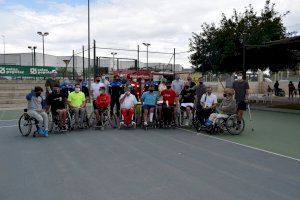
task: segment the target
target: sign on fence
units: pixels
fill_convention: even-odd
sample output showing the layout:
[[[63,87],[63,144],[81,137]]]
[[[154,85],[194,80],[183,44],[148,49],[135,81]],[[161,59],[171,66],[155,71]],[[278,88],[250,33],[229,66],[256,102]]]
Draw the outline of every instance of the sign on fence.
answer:
[[[52,67],[46,66],[48,67],[36,66],[17,66],[19,65],[13,66],[14,65],[10,66],[6,65],[7,66],[0,66],[0,76],[20,77],[46,77],[50,76],[51,71],[55,69],[56,69],[56,67]]]

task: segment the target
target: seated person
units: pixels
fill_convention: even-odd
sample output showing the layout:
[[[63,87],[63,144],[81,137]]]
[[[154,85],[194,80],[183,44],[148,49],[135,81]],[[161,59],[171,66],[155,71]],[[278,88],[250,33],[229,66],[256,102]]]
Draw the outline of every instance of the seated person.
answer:
[[[28,103],[28,107],[26,108],[28,109],[27,114],[31,117],[37,120],[38,124],[37,125],[37,130],[38,134],[48,137],[48,116],[46,112],[45,111],[45,104],[41,94],[43,91],[42,87],[36,86],[33,91],[30,92],[32,93],[27,94],[26,97]],[[42,125],[44,125],[44,128],[42,128]]]
[[[105,85],[101,85],[103,86],[100,86],[98,96],[97,96],[94,104],[95,108],[95,113],[98,124],[98,125],[101,124],[102,120],[101,117],[101,113],[108,109],[110,105],[111,99],[110,95],[109,94],[105,92]]]
[[[234,92],[234,90],[229,88],[226,88],[224,91],[224,98],[218,108],[219,113],[212,113],[209,118],[210,119],[206,121],[205,125],[208,126],[212,124],[215,124],[216,120],[220,118],[228,118],[228,115],[236,113],[236,102],[233,98]]]
[[[47,105],[51,106],[51,110],[52,114],[56,116],[58,115],[59,122],[59,126],[61,130],[66,130],[65,121],[66,123],[67,113],[65,101],[66,98],[64,94],[62,93],[60,88],[59,85],[55,85],[52,90],[52,93],[50,94],[46,97],[46,101]]]
[[[153,122],[154,110],[155,110],[158,98],[158,94],[154,92],[154,85],[150,85],[149,87],[149,91],[143,93],[142,98],[141,96],[141,101],[143,105],[142,108],[144,112],[144,116],[143,117],[144,121],[144,125],[146,126],[148,125],[147,120],[149,111],[150,112],[150,116],[149,120],[151,124]]]
[[[128,125],[132,124],[135,128],[136,125],[133,119],[134,117],[135,107],[137,103],[138,103],[136,98],[130,91],[130,87],[125,87],[124,89],[125,93],[120,96],[121,111],[122,119],[122,120],[120,124],[121,126],[125,124]]]
[[[71,92],[68,97],[68,104],[72,112],[74,113],[75,117],[75,128],[79,125],[80,128],[83,128],[83,121],[86,117],[86,101],[85,94],[79,90],[81,87],[79,83],[75,84],[75,91]],[[80,123],[79,120],[79,115],[80,117]]]
[[[161,95],[163,99],[163,107],[162,105],[163,113],[163,121],[168,123],[169,124],[171,123],[172,117],[176,124],[176,112],[173,111],[175,111],[176,103],[176,97],[177,95],[175,91],[173,90],[170,82],[169,81],[166,85],[166,89],[161,92]],[[173,116],[172,114],[173,112]]]
[[[201,125],[205,125],[205,120],[214,112],[217,105],[217,99],[216,95],[212,94],[212,89],[211,87],[207,87],[207,91],[206,93],[202,95],[200,102],[201,106],[201,110],[200,108],[198,119],[200,120]]]
[[[180,94],[180,96],[179,98],[181,102],[181,109],[183,110],[184,118],[189,120],[186,120],[186,125],[189,125],[189,121],[191,120],[192,114],[191,110],[194,108],[196,97],[195,91],[189,88],[191,87],[187,84],[186,84]]]

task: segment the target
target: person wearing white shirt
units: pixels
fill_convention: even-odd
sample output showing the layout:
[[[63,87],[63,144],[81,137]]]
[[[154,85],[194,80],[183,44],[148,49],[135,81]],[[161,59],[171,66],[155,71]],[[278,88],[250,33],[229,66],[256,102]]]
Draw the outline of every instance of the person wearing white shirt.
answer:
[[[216,95],[212,94],[212,89],[211,87],[207,87],[207,91],[206,93],[202,95],[200,103],[201,104],[201,108],[199,113],[200,115],[198,119],[199,119],[201,124],[203,125],[205,124],[205,120],[209,118],[210,114],[212,114],[214,112],[217,105],[217,99]]]
[[[130,89],[129,87],[125,87],[124,89],[125,93],[120,96],[121,111],[122,119],[121,123],[120,124],[121,126],[126,125],[126,126],[131,125],[135,126],[134,127],[135,129],[136,124],[133,119],[134,119],[135,107],[137,104],[138,103],[136,97],[132,94],[130,93]]]
[[[176,93],[177,95],[181,95],[180,94],[184,87],[184,81],[179,78],[181,77],[177,74],[175,77],[175,80],[172,81],[172,88]]]
[[[100,95],[99,89],[102,87],[105,87],[105,84],[101,82],[101,79],[102,77],[98,75],[95,77],[95,81],[93,84],[92,82],[91,89],[93,93],[93,105],[95,109],[95,102],[96,98]]]

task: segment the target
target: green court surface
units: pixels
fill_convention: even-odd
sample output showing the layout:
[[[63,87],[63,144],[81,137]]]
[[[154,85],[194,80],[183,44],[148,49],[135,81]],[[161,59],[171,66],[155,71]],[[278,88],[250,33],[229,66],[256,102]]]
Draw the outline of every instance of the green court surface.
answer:
[[[300,115],[294,114],[274,112],[262,111],[252,111],[252,115],[254,128],[254,132],[251,131],[251,123],[250,125],[248,111],[244,116],[246,123],[246,127],[244,132],[240,135],[234,136],[227,134],[213,135],[216,137],[257,148],[288,156],[295,158],[300,159]],[[0,120],[5,120],[18,119],[23,112],[20,108],[19,110],[0,110]]]
[[[235,136],[230,135],[226,134],[216,135],[217,137],[253,147],[265,150],[299,159],[300,159],[300,115],[294,114],[274,112],[262,111],[252,111],[252,116],[254,128],[253,133],[251,130],[251,125],[249,119],[249,115],[247,111],[244,116],[246,124],[245,131],[241,135]]]

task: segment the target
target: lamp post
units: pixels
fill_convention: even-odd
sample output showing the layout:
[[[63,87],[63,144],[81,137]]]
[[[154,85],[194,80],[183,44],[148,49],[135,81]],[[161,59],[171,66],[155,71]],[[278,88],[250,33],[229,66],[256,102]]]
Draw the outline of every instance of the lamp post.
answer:
[[[35,53],[35,49],[38,47],[34,46],[28,46],[29,50],[30,48],[32,52],[32,66],[35,66],[36,64]]]
[[[5,61],[5,35],[1,35],[3,38],[4,52],[3,50],[4,54],[4,66],[6,62]]]
[[[148,69],[148,47],[152,44],[147,43],[143,43],[143,45],[145,45],[147,49],[146,53],[147,51],[147,71]]]
[[[112,68],[114,71],[114,56],[118,54],[115,52],[111,52],[111,54],[113,57],[113,68]]]
[[[70,61],[71,60],[65,59],[63,61],[66,65],[64,72],[64,77],[62,78],[68,77],[66,76],[67,74],[67,68]]]
[[[33,47],[32,46],[28,46],[28,49],[32,50],[31,51],[32,63],[32,67],[34,65],[33,54]]]
[[[45,66],[45,60],[44,47],[44,37],[50,34],[47,32],[41,33],[43,32],[37,32],[38,35],[42,36],[43,48],[43,66]]]

